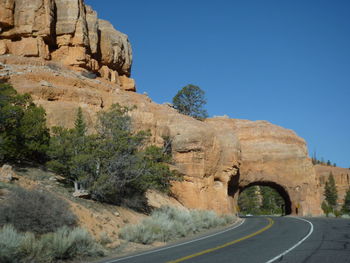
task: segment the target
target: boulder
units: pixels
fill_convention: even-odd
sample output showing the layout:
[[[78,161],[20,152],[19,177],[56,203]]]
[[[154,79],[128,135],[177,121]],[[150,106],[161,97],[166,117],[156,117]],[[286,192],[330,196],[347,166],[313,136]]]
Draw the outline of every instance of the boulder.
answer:
[[[111,23],[105,20],[99,19],[99,29],[101,32],[101,42],[100,46],[101,50],[101,60],[102,64],[106,65],[110,68],[118,71],[120,75],[130,75],[131,64],[132,58],[131,46],[129,42],[128,37],[124,34],[116,30]]]
[[[0,172],[0,182],[6,182],[6,183],[10,182],[15,179],[15,174],[11,166],[6,164],[5,164],[1,167]]]
[[[122,90],[129,91],[136,91],[136,85],[134,79],[126,77],[125,75],[121,75],[123,76],[119,76],[119,82]]]

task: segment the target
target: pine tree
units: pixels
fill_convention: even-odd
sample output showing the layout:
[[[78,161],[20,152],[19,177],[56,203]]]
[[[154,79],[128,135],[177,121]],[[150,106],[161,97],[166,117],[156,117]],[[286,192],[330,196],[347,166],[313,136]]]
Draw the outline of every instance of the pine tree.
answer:
[[[86,135],[86,127],[81,110],[78,110],[74,129],[68,129],[57,127],[53,127],[49,153],[52,160],[47,165],[54,171],[66,177],[67,181],[83,187],[89,191],[93,199],[103,202],[121,204],[141,210],[146,208],[144,194],[147,189],[155,189],[165,192],[169,191],[171,184],[171,180],[181,180],[181,175],[169,169],[168,165],[171,161],[171,157],[164,153],[163,149],[155,146],[146,146],[150,134],[144,131],[132,132],[131,118],[127,113],[132,109],[115,104],[107,111],[100,112],[97,119],[96,134]]]
[[[335,208],[337,204],[337,200],[338,196],[334,178],[334,177],[331,171],[328,178],[328,179],[325,185],[324,193],[325,199],[330,207]]]
[[[263,199],[263,203],[262,204],[261,209],[264,214],[280,214],[283,212],[281,208],[284,203],[285,203],[283,199],[278,192],[274,189],[270,187],[266,186],[261,186],[261,191]]]
[[[8,84],[0,84],[0,163],[4,162],[18,162],[27,161],[42,162],[46,161],[46,153],[49,141],[49,131],[46,125],[46,115],[44,109],[41,107],[37,107],[33,102],[29,94],[18,94],[14,88]]]
[[[208,117],[208,112],[204,109],[205,103],[206,105],[205,93],[202,89],[197,86],[189,84],[181,89],[175,96],[173,99],[173,104],[175,109],[176,109],[181,113],[186,115],[191,116],[197,119],[202,120]]]
[[[260,212],[260,202],[259,198],[257,194],[258,190],[258,186],[252,186],[247,188],[241,192],[239,197],[238,204],[242,213],[249,214],[259,214]]]
[[[345,214],[349,214],[350,216],[350,188],[349,188],[346,193],[346,194],[344,202],[342,209],[342,212]]]
[[[86,124],[84,120],[82,111],[81,107],[79,107],[77,112],[77,116],[75,122],[75,130],[78,136],[83,137],[85,134],[87,130]]]

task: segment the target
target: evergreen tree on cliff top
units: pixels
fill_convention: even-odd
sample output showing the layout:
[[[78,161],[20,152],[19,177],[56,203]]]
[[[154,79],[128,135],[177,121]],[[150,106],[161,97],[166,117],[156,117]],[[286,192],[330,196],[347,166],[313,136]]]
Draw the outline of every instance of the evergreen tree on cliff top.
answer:
[[[327,181],[325,186],[325,190],[324,193],[325,199],[330,207],[335,208],[337,204],[337,200],[338,196],[336,187],[334,177],[332,173],[330,173]]]
[[[189,84],[181,89],[175,96],[173,99],[173,104],[175,109],[177,109],[181,113],[193,117],[197,119],[202,120],[208,117],[207,111],[203,108],[206,103],[205,92],[197,86]]]

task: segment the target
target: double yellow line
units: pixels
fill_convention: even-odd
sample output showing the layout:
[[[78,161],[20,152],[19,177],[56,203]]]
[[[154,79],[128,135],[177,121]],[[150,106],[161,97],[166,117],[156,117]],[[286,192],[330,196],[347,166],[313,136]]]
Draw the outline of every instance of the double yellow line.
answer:
[[[203,255],[226,247],[237,243],[255,236],[258,235],[272,227],[272,226],[274,222],[271,218],[267,218],[269,222],[269,224],[263,228],[253,233],[236,240],[232,241],[216,247],[212,248],[190,255],[177,259],[173,261],[169,261],[168,263],[175,263],[182,262],[189,259]]]

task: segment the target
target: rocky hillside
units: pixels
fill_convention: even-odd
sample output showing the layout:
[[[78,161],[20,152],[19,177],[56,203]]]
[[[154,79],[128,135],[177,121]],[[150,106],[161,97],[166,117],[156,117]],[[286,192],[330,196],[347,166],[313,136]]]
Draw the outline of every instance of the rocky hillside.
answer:
[[[7,164],[0,168],[0,202],[7,202],[9,194],[15,187],[19,187],[30,190],[34,189],[52,194],[57,198],[64,200],[69,204],[70,210],[77,216],[79,226],[89,231],[97,240],[106,239],[111,240],[107,247],[114,248],[119,246],[123,241],[119,239],[118,234],[121,228],[130,223],[134,224],[138,223],[147,216],[124,207],[106,204],[87,199],[75,198],[73,195],[74,188],[67,188],[64,182],[63,178],[51,172],[45,171],[38,168],[19,168],[21,167],[13,168]],[[151,190],[145,195],[151,208],[159,208],[162,206],[170,206],[185,209],[182,205],[173,198],[156,191]],[[137,249],[136,244],[129,244],[129,249]],[[140,248],[144,248],[142,245]]]
[[[0,0],[0,25],[2,29],[0,36],[0,78],[9,82],[21,93],[30,93],[37,104],[45,107],[49,126],[59,125],[72,128],[78,107],[83,108],[84,116],[92,132],[97,112],[108,108],[114,103],[138,107],[131,112],[135,129],[151,130],[153,143],[161,145],[165,136],[172,139],[172,149],[176,167],[185,177],[185,181],[173,183],[173,193],[181,203],[191,208],[212,209],[223,214],[236,211],[239,191],[251,183],[276,185],[285,192],[291,202],[291,212],[304,215],[321,213],[319,187],[314,169],[308,156],[305,141],[291,131],[264,121],[252,121],[217,118],[207,120],[203,122],[180,114],[172,107],[157,104],[145,95],[125,91],[134,89],[134,81],[130,79],[131,49],[126,36],[116,30],[108,22],[98,20],[96,14],[91,8],[84,5],[83,0],[34,0],[24,6],[25,0]]]

